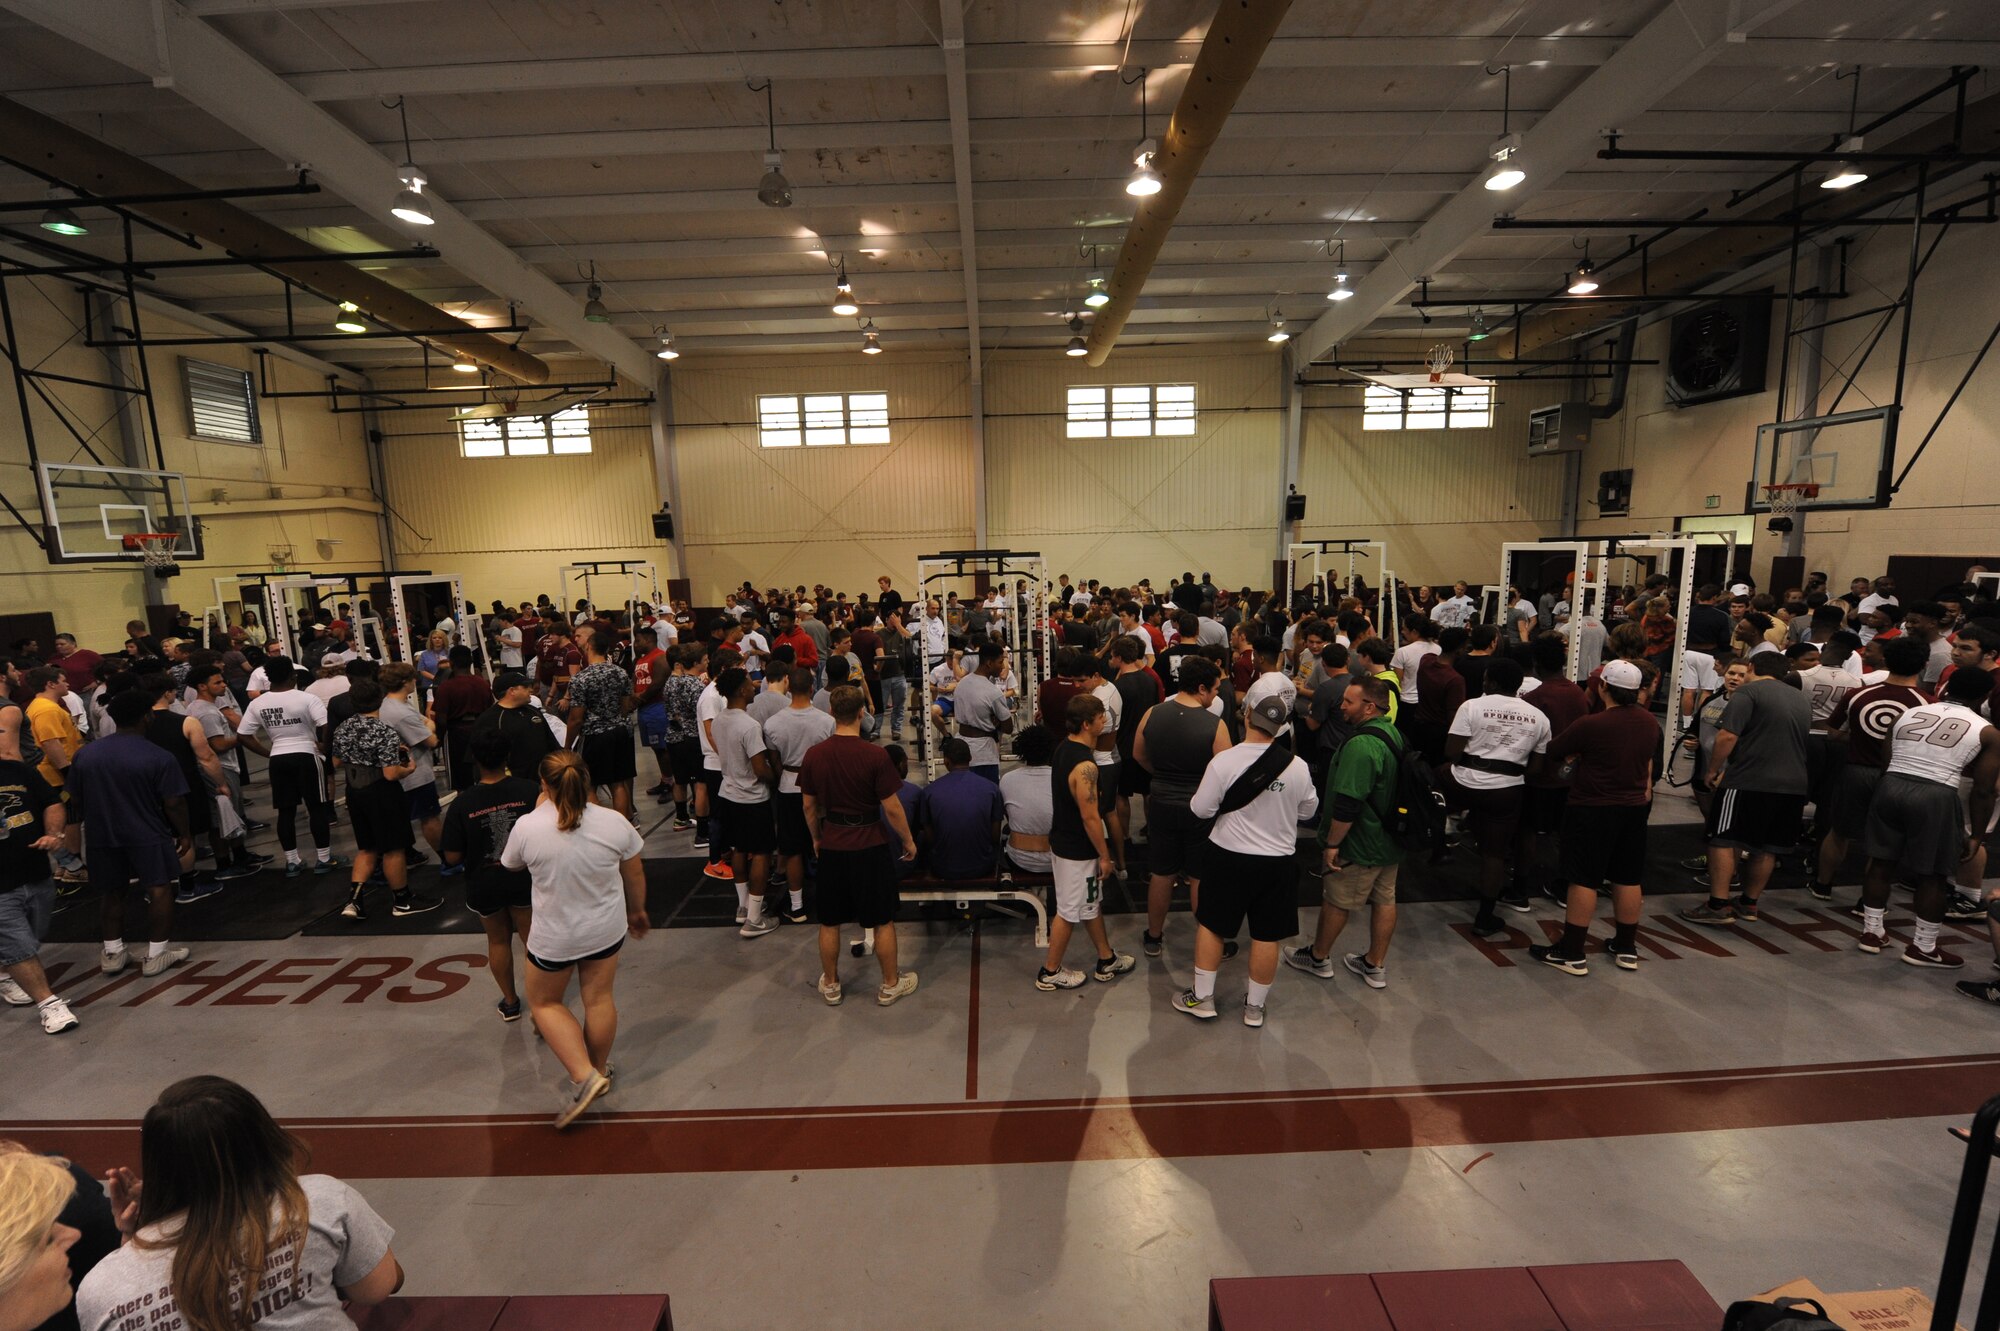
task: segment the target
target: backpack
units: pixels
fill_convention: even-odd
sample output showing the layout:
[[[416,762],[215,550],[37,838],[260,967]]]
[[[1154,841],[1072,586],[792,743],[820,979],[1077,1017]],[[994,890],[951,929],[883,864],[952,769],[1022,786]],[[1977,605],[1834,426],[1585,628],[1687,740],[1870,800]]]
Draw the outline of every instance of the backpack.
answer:
[[[1371,737],[1391,750],[1395,766],[1395,779],[1388,806],[1377,810],[1384,830],[1397,845],[1411,851],[1435,848],[1443,844],[1446,815],[1446,804],[1431,766],[1415,748],[1407,743],[1395,745],[1379,731],[1363,727],[1348,738],[1348,745],[1363,737]]]
[[[1738,1301],[1726,1310],[1723,1331],[1838,1331],[1838,1325],[1826,1317],[1824,1308],[1814,1300],[1798,1298],[1781,1298],[1769,1303],[1758,1301]]]

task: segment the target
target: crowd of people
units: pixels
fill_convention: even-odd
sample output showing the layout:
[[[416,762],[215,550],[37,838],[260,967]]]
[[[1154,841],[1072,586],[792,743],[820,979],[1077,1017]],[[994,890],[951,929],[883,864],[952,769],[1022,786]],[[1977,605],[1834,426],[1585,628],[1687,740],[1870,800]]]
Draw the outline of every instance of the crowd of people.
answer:
[[[883,1007],[918,990],[897,946],[895,922],[911,879],[1047,886],[1055,915],[1032,983],[1051,993],[1116,981],[1139,963],[1115,945],[1103,906],[1144,844],[1142,954],[1160,959],[1177,890],[1185,888],[1197,931],[1177,1010],[1204,1021],[1218,1016],[1217,975],[1249,927],[1244,1024],[1262,1026],[1278,966],[1387,987],[1400,866],[1470,848],[1477,861],[1473,937],[1497,938],[1540,894],[1563,908],[1563,929],[1530,955],[1570,975],[1588,974],[1597,895],[1610,892],[1614,929],[1599,949],[1620,969],[1637,969],[1643,892],[1667,887],[1648,860],[1649,817],[1665,754],[1686,751],[1706,820],[1705,899],[1681,915],[1715,929],[1751,924],[1780,858],[1811,862],[1812,892],[1825,900],[1852,845],[1865,851],[1859,948],[1881,952],[1894,885],[1912,885],[1916,921],[1902,961],[1947,970],[1963,964],[1937,942],[1944,922],[1989,920],[2000,956],[2000,908],[1980,887],[2000,754],[1990,708],[2000,617],[1980,571],[1905,606],[1886,577],[1829,596],[1821,579],[1772,597],[1746,585],[1701,587],[1681,625],[1663,576],[1571,613],[1564,587],[1506,589],[1486,614],[1472,588],[1398,588],[1393,643],[1379,593],[1364,586],[1312,588],[1290,604],[1186,574],[1161,590],[1058,579],[1037,606],[1024,584],[906,601],[885,575],[872,595],[741,587],[699,620],[687,606],[447,608],[414,661],[377,662],[357,649],[346,605],[303,615],[295,660],[249,640],[252,618],[203,644],[134,634],[129,652],[103,659],[59,634],[49,655],[17,643],[0,712],[0,999],[34,1007],[51,1034],[77,1025],[37,960],[58,892],[91,888],[100,902],[103,973],[166,971],[189,954],[171,941],[175,910],[254,874],[346,875],[345,920],[436,910],[449,877],[483,921],[502,1020],[529,1015],[566,1073],[557,1125],[566,1126],[612,1086],[618,952],[648,929],[638,801],[652,796],[737,899],[737,934],[755,940],[790,924],[817,924],[822,1001],[842,1003],[842,927],[871,929]],[[249,753],[259,755],[282,865],[250,850]],[[1297,946],[1302,838],[1320,899],[1310,938]],[[124,940],[135,886],[144,906],[144,949]],[[354,850],[334,855],[337,784]],[[1960,984],[1967,996],[2000,1003],[2000,981]],[[421,892],[410,871],[435,856],[439,880]],[[936,780],[911,782],[911,760],[936,756]],[[1341,949],[1348,924],[1365,911],[1365,940]],[[302,807],[313,856],[297,842]]]

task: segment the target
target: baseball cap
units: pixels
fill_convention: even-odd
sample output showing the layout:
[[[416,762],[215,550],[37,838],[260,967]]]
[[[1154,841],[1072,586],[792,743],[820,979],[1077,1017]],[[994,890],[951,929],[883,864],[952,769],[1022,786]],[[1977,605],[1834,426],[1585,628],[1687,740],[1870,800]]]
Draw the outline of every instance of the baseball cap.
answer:
[[[1261,700],[1248,711],[1247,722],[1267,735],[1278,735],[1288,726],[1290,719],[1289,710],[1280,696],[1270,696]]]
[[[517,671],[504,671],[496,677],[493,683],[493,691],[497,694],[503,694],[508,690],[515,687],[527,687],[530,682],[524,673]]]
[[[1602,668],[1601,677],[1604,683],[1610,686],[1635,690],[1643,686],[1644,679],[1643,673],[1637,665],[1628,661],[1619,660],[1608,663]]]
[[[1746,596],[1750,595],[1750,587],[1744,583],[1735,583],[1730,586],[1729,593],[1732,597]]]

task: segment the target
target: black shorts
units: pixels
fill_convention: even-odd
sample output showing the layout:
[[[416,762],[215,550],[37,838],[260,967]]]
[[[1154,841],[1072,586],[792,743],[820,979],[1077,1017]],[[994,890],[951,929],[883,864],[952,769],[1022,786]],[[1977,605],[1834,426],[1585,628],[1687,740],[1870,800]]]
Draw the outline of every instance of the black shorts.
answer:
[[[1883,772],[1882,768],[1850,763],[1840,769],[1835,799],[1836,823],[1839,830],[1850,837],[1860,836],[1866,826],[1869,809]]]
[[[739,851],[754,855],[768,855],[775,849],[776,841],[771,805],[768,801],[740,803],[718,796],[715,801],[718,819],[727,845],[732,852]]]
[[[1236,937],[1247,917],[1252,941],[1277,942],[1295,937],[1299,932],[1298,871],[1294,857],[1250,855],[1211,845],[1207,851],[1208,865],[1195,915],[1198,924],[1226,940]]]
[[[859,851],[822,850],[818,859],[815,904],[818,924],[831,927],[852,923],[864,928],[877,928],[894,922],[899,909],[897,860],[894,848],[886,844]]]
[[[1119,764],[1118,793],[1124,797],[1143,796],[1150,794],[1152,774],[1137,762],[1121,755]]]
[[[405,794],[410,820],[420,823],[441,814],[441,802],[436,783],[432,781],[418,787],[405,789]]]
[[[1110,764],[1097,764],[1098,798],[1100,815],[1109,815],[1115,809],[1119,788],[1119,770],[1121,765],[1114,756]]]
[[[1212,820],[1195,817],[1187,802],[1163,796],[1153,796],[1147,806],[1147,858],[1149,874],[1161,876],[1182,876],[1196,881],[1204,879]]]
[[[303,804],[309,807],[331,803],[327,792],[324,762],[317,754],[286,753],[272,755],[267,766],[273,806],[280,810],[292,810]]]
[[[610,946],[592,954],[568,960],[554,961],[542,958],[524,948],[524,954],[531,965],[539,970],[552,973],[562,971],[582,963],[604,960],[616,955],[622,948],[625,939],[622,937]]]
[[[1645,866],[1649,805],[1627,806],[1590,806],[1570,804],[1564,812],[1560,833],[1559,860],[1563,883],[1597,889],[1607,884],[1627,886],[1641,884]]]
[[[1824,825],[1830,821],[1836,802],[1840,774],[1847,762],[1848,746],[1845,737],[1819,732],[1809,734],[1807,748],[1810,798],[1815,806],[1815,825]]]
[[[703,769],[699,741],[694,739],[668,741],[665,750],[674,783],[686,786],[698,780]]]
[[[1706,832],[1708,844],[1755,853],[1783,854],[1794,849],[1800,840],[1806,796],[1737,789],[1726,786],[1714,792],[1708,815]]]
[[[616,730],[584,736],[580,744],[580,752],[588,769],[594,785],[612,785],[633,780],[636,776],[636,755],[631,730],[621,727]]]
[[[177,882],[182,872],[180,860],[173,842],[166,841],[136,846],[103,846],[86,838],[85,844],[87,873],[91,883],[101,894],[121,894],[133,882],[143,888],[167,886]]]
[[[1466,825],[1483,857],[1510,854],[1522,817],[1526,787],[1520,784],[1491,788],[1471,787],[1461,784],[1453,768],[1446,768],[1442,785],[1450,808],[1465,813]]]
[[[1890,862],[1917,876],[1949,877],[1959,866],[1965,843],[1965,812],[1955,787],[1902,774],[1885,774],[1877,787],[1865,826],[1865,850],[1870,859]]]
[[[1538,786],[1530,784],[1525,786],[1520,827],[1527,832],[1538,835],[1552,835],[1560,830],[1568,802],[1569,791],[1567,786]]]
[[[469,870],[466,876],[466,900],[468,908],[484,919],[506,910],[531,910],[532,898],[532,877],[526,872],[494,868],[483,870]]]
[[[358,852],[384,854],[408,851],[414,844],[407,798],[397,782],[378,780],[364,788],[349,787],[346,804]]]
[[[793,856],[810,854],[812,847],[810,832],[805,818],[803,794],[778,791],[773,798],[776,828],[776,845],[779,855]]]

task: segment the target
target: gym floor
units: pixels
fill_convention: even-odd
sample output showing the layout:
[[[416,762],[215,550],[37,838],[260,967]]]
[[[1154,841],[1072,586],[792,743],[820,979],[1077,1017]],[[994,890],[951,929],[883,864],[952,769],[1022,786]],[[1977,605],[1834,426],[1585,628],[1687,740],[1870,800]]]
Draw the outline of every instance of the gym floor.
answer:
[[[461,889],[424,867],[412,879],[448,904],[426,916],[343,927],[339,878],[258,876],[179,914],[191,962],[158,979],[96,976],[94,902],[73,897],[44,956],[83,1023],[67,1036],[42,1037],[27,1011],[6,1011],[0,1130],[96,1169],[137,1161],[136,1122],[161,1085],[199,1071],[242,1080],[312,1144],[315,1168],[353,1180],[395,1227],[412,1294],[667,1291],[687,1328],[886,1324],[1020,1329],[1050,1322],[1201,1328],[1210,1277],[1681,1258],[1723,1304],[1803,1275],[1836,1290],[1934,1282],[1963,1148],[1946,1134],[2000,1087],[2000,1014],[1955,996],[1952,979],[1986,973],[1981,930],[1947,925],[1969,966],[1946,977],[1854,952],[1852,920],[1781,878],[1759,924],[1716,933],[1670,921],[1700,887],[1674,862],[1699,844],[1691,804],[1661,791],[1642,970],[1568,977],[1525,960],[1558,917],[1546,902],[1491,944],[1464,932],[1467,865],[1413,874],[1384,992],[1282,968],[1262,1031],[1241,1027],[1242,962],[1224,966],[1221,1021],[1196,1024],[1166,1006],[1190,977],[1191,921],[1175,915],[1164,955],[1121,980],[1071,993],[1037,992],[1029,926],[947,908],[904,928],[903,962],[923,977],[919,993],[886,1011],[870,1001],[874,961],[843,958],[850,998],[831,1010],[816,997],[813,929],[738,939],[728,889],[705,891],[689,839],[643,799],[656,932],[622,954],[617,1091],[566,1135],[548,1128],[560,1073],[526,1022],[505,1026]],[[1118,914],[1113,940],[1136,953],[1140,919]]]

